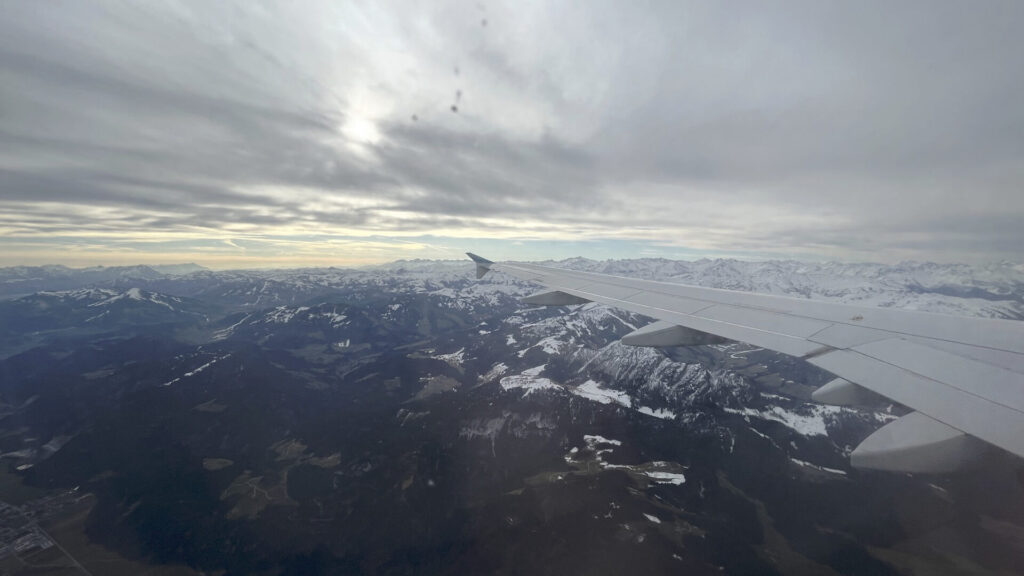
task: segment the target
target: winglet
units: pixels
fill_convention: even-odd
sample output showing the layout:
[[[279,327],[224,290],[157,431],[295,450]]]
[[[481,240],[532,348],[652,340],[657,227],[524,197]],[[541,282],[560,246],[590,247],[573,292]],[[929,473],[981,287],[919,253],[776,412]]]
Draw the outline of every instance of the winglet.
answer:
[[[483,277],[490,269],[493,262],[475,254],[467,252],[467,256],[476,263],[476,278],[479,279]]]

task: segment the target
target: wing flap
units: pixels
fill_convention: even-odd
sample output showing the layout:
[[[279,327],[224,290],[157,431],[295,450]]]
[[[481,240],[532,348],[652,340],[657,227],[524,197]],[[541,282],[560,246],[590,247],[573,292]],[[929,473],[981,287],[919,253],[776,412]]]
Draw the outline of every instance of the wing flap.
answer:
[[[914,409],[936,420],[1018,455],[1024,456],[1024,413],[988,398],[961,389],[945,381],[928,377],[901,366],[870,356],[863,351],[854,349],[832,351],[809,359],[808,361],[838,376]],[[899,347],[902,343],[887,340],[876,344]]]

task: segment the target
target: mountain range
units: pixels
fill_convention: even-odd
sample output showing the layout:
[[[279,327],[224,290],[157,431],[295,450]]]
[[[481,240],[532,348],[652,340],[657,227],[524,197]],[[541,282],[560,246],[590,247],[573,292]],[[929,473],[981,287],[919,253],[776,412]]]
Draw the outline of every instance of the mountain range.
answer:
[[[808,396],[831,376],[796,359],[737,343],[661,350],[625,347],[618,340],[650,319],[593,304],[563,308],[529,308],[518,300],[539,288],[496,273],[476,281],[469,261],[402,261],[367,269],[316,268],[289,270],[227,271],[133,267],[76,270],[62,267],[0,268],[0,458],[18,484],[41,495],[78,493],[81,537],[124,561],[230,573],[690,573],[871,574],[956,573],[966,565],[977,573],[1012,573],[1024,560],[1017,535],[1024,532],[1024,503],[1015,459],[995,456],[984,469],[944,478],[859,472],[848,465],[847,455],[865,436],[906,411],[893,404],[841,408],[814,404]],[[1024,318],[1024,267],[1007,263],[979,266],[903,263],[896,265],[830,263],[571,259],[549,265],[659,280],[869,305],[1012,319]]]

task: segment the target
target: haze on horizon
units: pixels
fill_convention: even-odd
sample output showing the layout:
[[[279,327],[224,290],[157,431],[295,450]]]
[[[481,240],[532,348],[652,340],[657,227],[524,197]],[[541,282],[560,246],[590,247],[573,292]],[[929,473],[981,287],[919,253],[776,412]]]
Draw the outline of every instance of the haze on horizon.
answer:
[[[641,9],[618,2],[240,2],[39,2],[12,0],[0,22],[0,266],[54,263],[76,266],[195,262],[211,268],[352,266],[409,258],[460,258],[466,249],[497,259],[699,257],[1020,262],[1024,238],[1024,137],[1023,4],[1013,1],[862,3],[776,2],[653,2]]]

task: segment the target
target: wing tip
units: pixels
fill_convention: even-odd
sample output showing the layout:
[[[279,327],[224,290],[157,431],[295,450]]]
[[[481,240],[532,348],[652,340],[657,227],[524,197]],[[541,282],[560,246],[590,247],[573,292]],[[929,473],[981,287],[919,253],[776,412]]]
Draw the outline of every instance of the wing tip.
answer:
[[[476,265],[476,278],[479,279],[483,277],[490,269],[493,262],[471,252],[466,252],[466,254]]]
[[[472,260],[479,265],[488,266],[494,263],[494,262],[484,258],[471,252],[466,252],[466,255]]]

